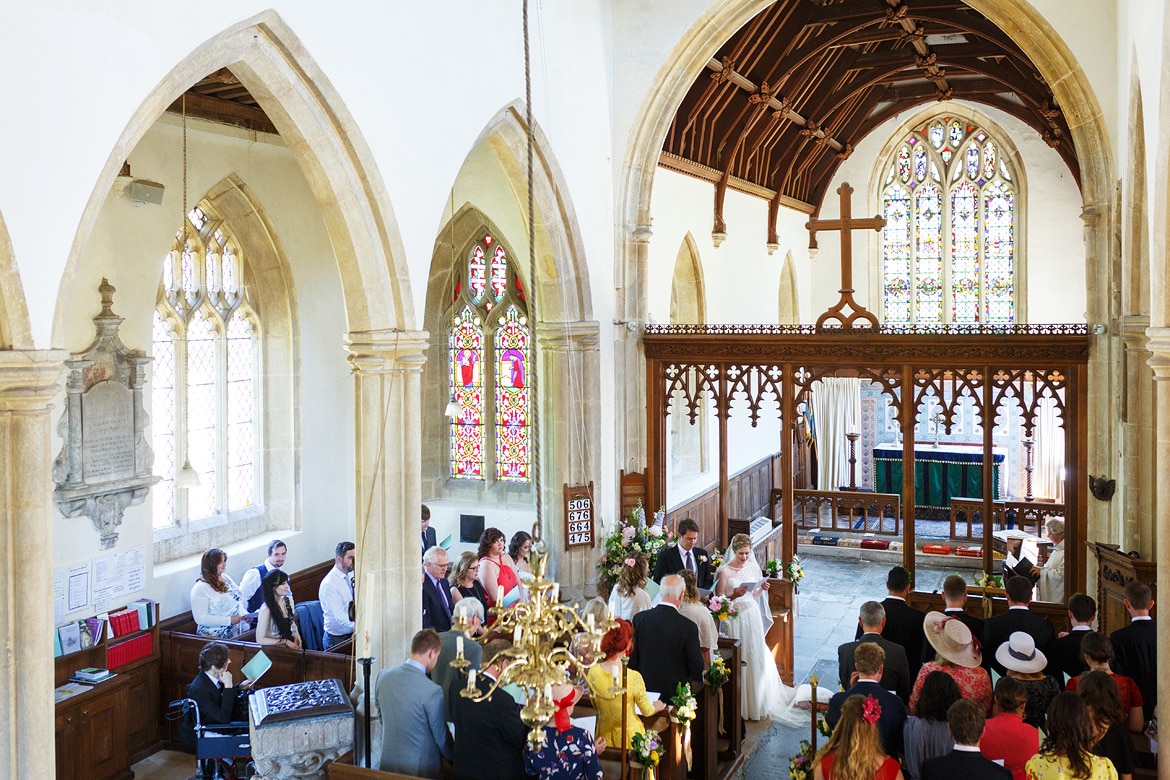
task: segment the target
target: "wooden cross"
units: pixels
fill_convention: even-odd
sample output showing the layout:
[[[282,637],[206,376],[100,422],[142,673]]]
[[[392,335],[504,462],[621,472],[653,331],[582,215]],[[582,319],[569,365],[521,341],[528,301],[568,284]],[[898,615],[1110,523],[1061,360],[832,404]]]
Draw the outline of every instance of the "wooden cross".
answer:
[[[856,229],[873,229],[880,232],[886,224],[885,218],[879,216],[854,220],[851,216],[851,196],[855,190],[845,181],[837,191],[840,196],[840,218],[831,220],[811,219],[805,225],[810,234],[810,250],[817,247],[816,232],[827,230],[839,230],[841,234],[841,299],[818,318],[816,325],[819,329],[828,320],[837,320],[843,329],[853,330],[855,320],[864,320],[874,328],[880,327],[876,316],[853,300],[851,232]],[[844,310],[846,304],[852,308],[852,314],[845,315]]]

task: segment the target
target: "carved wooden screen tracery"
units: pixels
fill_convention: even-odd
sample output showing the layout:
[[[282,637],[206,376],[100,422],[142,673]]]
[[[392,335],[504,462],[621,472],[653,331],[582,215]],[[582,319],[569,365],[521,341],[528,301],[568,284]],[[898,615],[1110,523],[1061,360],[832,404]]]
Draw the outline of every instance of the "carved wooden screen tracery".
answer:
[[[836,376],[858,376],[878,386],[890,402],[893,421],[901,428],[904,464],[914,461],[915,426],[928,405],[939,409],[941,429],[949,433],[965,410],[982,433],[984,452],[984,517],[992,517],[993,436],[997,426],[1016,413],[1023,437],[1034,437],[1042,403],[1052,403],[1065,431],[1066,580],[1069,593],[1084,586],[1084,539],[1087,480],[1085,475],[1087,332],[1082,324],[980,328],[882,329],[852,333],[801,326],[650,326],[643,339],[647,360],[648,453],[647,492],[651,506],[664,503],[666,478],[666,418],[671,398],[678,394],[693,421],[709,403],[720,424],[721,543],[727,544],[727,417],[746,410],[753,428],[764,415],[778,415],[785,431],[797,420],[797,405],[815,380]],[[903,468],[904,565],[914,571],[914,469]],[[781,472],[785,527],[783,555],[788,559],[795,550],[792,469]],[[984,569],[992,571],[991,537],[985,534],[983,546]],[[780,436],[781,462],[791,463],[790,437]]]

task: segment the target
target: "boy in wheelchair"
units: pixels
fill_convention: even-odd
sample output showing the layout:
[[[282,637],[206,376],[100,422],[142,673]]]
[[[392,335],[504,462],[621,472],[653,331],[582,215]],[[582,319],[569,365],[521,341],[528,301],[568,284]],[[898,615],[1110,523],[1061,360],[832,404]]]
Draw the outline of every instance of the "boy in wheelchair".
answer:
[[[199,657],[200,671],[187,689],[188,698],[194,702],[198,712],[185,710],[180,726],[180,740],[197,753],[200,765],[200,776],[206,780],[218,776],[217,769],[218,757],[230,758],[239,753],[240,738],[224,739],[224,752],[216,752],[212,734],[247,733],[247,697],[253,681],[245,680],[234,686],[229,668],[231,664],[227,646],[218,642],[210,642],[202,650]],[[197,729],[197,722],[200,727],[211,727],[204,733],[202,728]],[[231,770],[234,778],[234,765]]]

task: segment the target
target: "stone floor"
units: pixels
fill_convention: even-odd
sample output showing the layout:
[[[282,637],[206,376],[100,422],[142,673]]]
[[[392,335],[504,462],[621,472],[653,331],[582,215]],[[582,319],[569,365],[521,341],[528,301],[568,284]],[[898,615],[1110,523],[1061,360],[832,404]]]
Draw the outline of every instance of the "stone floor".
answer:
[[[884,580],[890,567],[901,562],[901,554],[852,548],[821,548],[803,545],[799,550],[806,574],[799,595],[799,615],[796,621],[794,666],[796,682],[805,682],[812,673],[817,674],[823,687],[836,689],[836,647],[853,639],[859,606],[867,600],[885,598]],[[750,723],[745,748],[750,752],[738,777],[742,780],[769,780],[787,775],[788,758],[796,753],[800,740],[809,738],[809,729]],[[135,777],[151,780],[185,780],[193,774],[194,762],[190,755],[163,751],[133,766]],[[942,579],[956,571],[957,566],[968,562],[952,560],[945,562],[918,564],[916,588],[928,591],[940,589]]]

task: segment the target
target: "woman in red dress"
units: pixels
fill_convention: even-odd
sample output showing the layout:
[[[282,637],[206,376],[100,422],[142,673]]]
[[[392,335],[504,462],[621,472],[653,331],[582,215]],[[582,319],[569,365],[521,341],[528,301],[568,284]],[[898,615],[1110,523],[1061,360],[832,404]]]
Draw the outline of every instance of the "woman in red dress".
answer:
[[[482,533],[479,542],[478,556],[480,561],[478,577],[486,592],[489,600],[489,607],[494,606],[517,585],[518,579],[513,560],[505,551],[506,538],[502,531],[493,527],[488,527]]]
[[[841,717],[829,740],[814,759],[814,780],[904,780],[897,760],[883,753],[877,724],[880,713],[880,704],[871,696],[852,695],[842,705]]]

